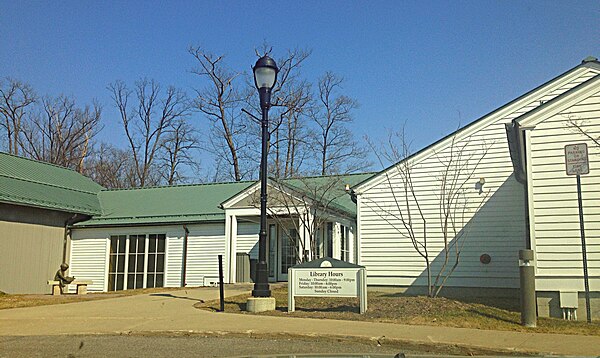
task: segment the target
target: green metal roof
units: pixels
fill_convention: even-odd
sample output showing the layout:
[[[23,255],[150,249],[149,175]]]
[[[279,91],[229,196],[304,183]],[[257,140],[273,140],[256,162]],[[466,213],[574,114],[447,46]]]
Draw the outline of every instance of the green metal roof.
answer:
[[[97,194],[103,187],[94,182],[90,179],[72,170],[46,163],[19,157],[5,153],[0,152],[0,201],[21,205],[37,207],[68,212],[87,214],[97,214],[101,212]]]
[[[98,195],[102,209],[102,215],[94,216],[90,220],[74,224],[78,227],[147,225],[173,223],[184,223],[218,221],[223,221],[225,217],[224,212],[220,207],[221,203],[255,184],[256,180],[241,182],[217,183],[126,189],[102,190]],[[313,177],[298,179],[290,179],[283,181],[286,186],[298,191],[305,192],[308,196],[317,188],[333,181],[335,184],[334,188],[328,191],[326,197],[334,199],[330,207],[353,215],[357,208],[344,190],[344,184],[352,185],[367,178],[373,173],[340,176]]]
[[[218,206],[224,199],[234,195],[254,184],[254,181],[240,182],[201,184],[127,189],[103,190],[98,195],[102,209],[102,215],[96,216],[89,220],[75,225],[79,227],[125,225],[144,225],[174,223],[186,223],[208,221],[219,221],[224,220],[224,211]]]

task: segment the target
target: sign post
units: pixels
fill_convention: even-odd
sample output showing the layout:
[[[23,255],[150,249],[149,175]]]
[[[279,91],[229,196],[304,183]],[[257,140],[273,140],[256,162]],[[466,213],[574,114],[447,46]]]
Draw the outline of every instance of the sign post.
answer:
[[[582,199],[581,186],[581,175],[589,174],[589,165],[587,145],[584,142],[579,144],[571,144],[565,146],[565,153],[566,171],[567,175],[576,175],[578,200],[579,217],[583,264],[584,282],[586,305],[587,322],[591,324],[591,312],[590,301],[589,282],[586,245]]]

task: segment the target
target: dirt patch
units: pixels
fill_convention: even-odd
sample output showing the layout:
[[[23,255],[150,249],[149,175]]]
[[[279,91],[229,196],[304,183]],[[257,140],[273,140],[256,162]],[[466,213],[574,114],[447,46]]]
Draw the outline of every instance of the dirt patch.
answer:
[[[502,298],[496,299],[487,297],[478,299],[473,297],[466,300],[443,298],[430,298],[423,296],[412,296],[403,294],[368,291],[368,311],[360,315],[358,298],[324,298],[302,297],[296,298],[296,312],[287,313],[287,287],[272,289],[272,296],[276,298],[277,306],[276,311],[257,313],[263,315],[293,317],[381,322],[415,325],[425,325],[467,328],[545,333],[588,335],[600,335],[600,322],[596,321],[592,324],[549,318],[539,318],[537,328],[528,328],[520,325],[519,299]],[[226,298],[225,312],[245,314],[252,314],[245,311],[245,304],[250,294]],[[196,304],[196,308],[215,311],[219,309],[219,300]]]

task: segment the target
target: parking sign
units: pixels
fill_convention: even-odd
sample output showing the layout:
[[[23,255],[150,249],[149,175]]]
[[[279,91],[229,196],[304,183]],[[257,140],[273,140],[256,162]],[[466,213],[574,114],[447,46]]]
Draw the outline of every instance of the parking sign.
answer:
[[[579,144],[571,144],[565,146],[565,153],[566,171],[567,175],[580,175],[589,173],[589,166],[587,145],[584,142]]]

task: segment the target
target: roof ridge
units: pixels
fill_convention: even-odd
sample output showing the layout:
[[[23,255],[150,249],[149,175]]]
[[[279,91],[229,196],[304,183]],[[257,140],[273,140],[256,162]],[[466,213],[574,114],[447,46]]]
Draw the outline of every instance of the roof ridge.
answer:
[[[321,175],[305,176],[289,178],[277,179],[279,178],[274,178],[272,179],[284,181],[289,180],[308,179],[319,178],[340,177],[344,177],[362,175],[375,174],[380,172],[377,171],[372,171],[368,172],[357,173],[341,174],[335,174]]]
[[[101,192],[122,191],[131,191],[147,189],[156,189],[175,188],[182,187],[205,186],[217,185],[236,184],[241,184],[248,183],[257,182],[257,180],[245,180],[243,181],[222,182],[202,183],[181,184],[173,185],[167,185],[147,186],[143,187],[121,188],[105,188],[101,190]]]
[[[5,174],[0,173],[0,176],[3,177],[22,181],[36,184],[40,184],[46,186],[62,189],[77,192],[88,194],[97,195],[97,192],[95,192],[84,190],[77,189],[69,187],[61,186],[55,184],[44,182],[28,179],[16,176],[5,175]]]

